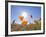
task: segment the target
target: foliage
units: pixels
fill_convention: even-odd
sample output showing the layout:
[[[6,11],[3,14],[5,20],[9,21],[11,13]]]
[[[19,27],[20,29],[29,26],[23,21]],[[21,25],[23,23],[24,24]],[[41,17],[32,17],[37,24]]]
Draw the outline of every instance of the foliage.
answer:
[[[35,24],[31,23],[33,24],[29,24],[25,26],[21,25],[23,24],[20,25],[15,23],[14,26],[12,23],[11,26],[11,31],[26,31],[37,30],[41,30],[41,20],[36,21],[35,19],[34,23],[35,21]]]

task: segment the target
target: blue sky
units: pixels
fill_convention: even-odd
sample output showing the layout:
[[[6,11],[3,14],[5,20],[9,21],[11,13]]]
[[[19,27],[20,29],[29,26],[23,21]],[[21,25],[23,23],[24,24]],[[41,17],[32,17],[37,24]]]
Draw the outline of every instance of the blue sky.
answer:
[[[21,6],[15,5],[11,5],[11,21],[14,20],[18,23],[20,23],[21,22],[18,17],[24,13],[22,12],[26,12],[27,14],[26,20],[27,18],[28,20],[28,16],[32,15],[32,19],[29,20],[30,24],[32,21],[33,19],[34,21],[37,17],[41,17],[41,7],[35,6]]]

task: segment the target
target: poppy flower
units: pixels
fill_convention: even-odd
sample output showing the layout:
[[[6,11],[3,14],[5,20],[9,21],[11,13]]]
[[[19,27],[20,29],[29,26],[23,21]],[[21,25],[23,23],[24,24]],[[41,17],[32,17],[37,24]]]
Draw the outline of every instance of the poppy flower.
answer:
[[[32,18],[32,15],[29,17]]]
[[[22,21],[24,17],[23,16],[19,16],[19,19]]]
[[[22,26],[26,26],[28,22],[25,18],[22,22]]]

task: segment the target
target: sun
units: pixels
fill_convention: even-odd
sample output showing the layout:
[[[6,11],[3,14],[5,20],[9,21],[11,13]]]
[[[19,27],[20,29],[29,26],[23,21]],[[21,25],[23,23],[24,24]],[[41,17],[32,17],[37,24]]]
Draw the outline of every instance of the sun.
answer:
[[[25,18],[27,18],[27,12],[22,12],[22,16]]]

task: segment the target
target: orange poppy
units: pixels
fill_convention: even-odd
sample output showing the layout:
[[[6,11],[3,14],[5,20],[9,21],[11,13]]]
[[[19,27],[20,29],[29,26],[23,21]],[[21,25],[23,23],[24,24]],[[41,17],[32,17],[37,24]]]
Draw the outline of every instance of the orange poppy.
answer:
[[[26,26],[28,22],[25,18],[22,22],[22,26]]]
[[[19,16],[19,19],[22,21],[24,17],[23,16]]]

